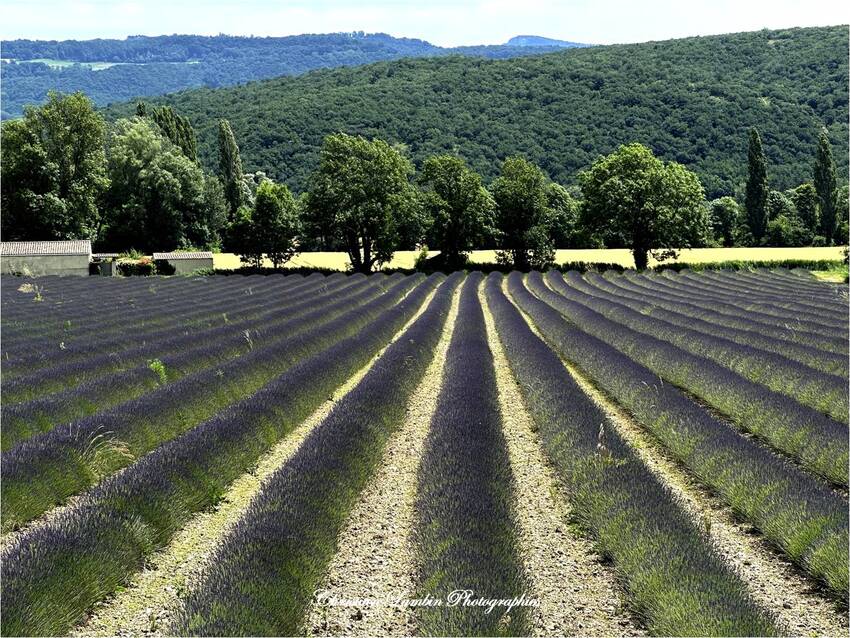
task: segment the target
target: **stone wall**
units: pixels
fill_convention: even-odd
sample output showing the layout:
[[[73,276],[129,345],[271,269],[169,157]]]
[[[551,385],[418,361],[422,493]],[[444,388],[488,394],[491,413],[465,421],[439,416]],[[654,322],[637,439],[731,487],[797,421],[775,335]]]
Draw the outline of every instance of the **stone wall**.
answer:
[[[72,275],[89,276],[89,257],[85,255],[38,255],[36,256],[23,256],[3,257],[0,261],[0,270],[4,274],[28,274],[33,276],[50,275]]]
[[[175,268],[174,275],[181,275],[190,274],[198,270],[213,268],[213,258],[208,258],[199,259],[169,259],[167,262]]]

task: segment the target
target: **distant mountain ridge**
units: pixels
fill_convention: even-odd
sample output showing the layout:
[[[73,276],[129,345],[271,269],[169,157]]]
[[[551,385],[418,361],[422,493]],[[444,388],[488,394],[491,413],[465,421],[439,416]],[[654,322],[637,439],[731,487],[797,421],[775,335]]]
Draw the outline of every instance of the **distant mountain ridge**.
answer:
[[[555,47],[566,48],[585,47],[591,45],[533,35],[520,35],[511,38],[505,45],[508,46],[533,47]]]
[[[125,39],[66,40],[62,41],[14,40],[3,41],[2,117],[20,116],[25,105],[42,103],[50,89],[68,92],[82,90],[99,105],[141,97],[153,96],[190,88],[231,86],[250,81],[303,73],[314,69],[356,65],[408,57],[435,57],[455,54],[495,59],[528,56],[561,49],[565,45],[553,40],[552,44],[518,45],[490,45],[443,48],[419,39],[399,38],[380,33],[351,32],[274,37],[172,35],[160,36],[131,36]]]

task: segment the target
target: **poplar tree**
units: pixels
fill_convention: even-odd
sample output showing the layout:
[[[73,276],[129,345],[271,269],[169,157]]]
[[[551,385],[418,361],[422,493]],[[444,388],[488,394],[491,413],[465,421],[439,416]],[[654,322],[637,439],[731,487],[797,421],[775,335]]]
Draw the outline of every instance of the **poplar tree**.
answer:
[[[187,158],[197,163],[197,144],[195,132],[188,119],[177,113],[171,106],[156,107],[152,112],[151,117],[168,140],[180,149]]]
[[[751,128],[749,135],[749,142],[748,161],[749,165],[745,204],[748,226],[754,239],[758,242],[765,236],[767,222],[767,202],[769,191],[766,170],[766,162],[759,133],[756,128]]]
[[[225,119],[220,119],[218,139],[219,149],[219,176],[224,186],[226,199],[228,201],[231,219],[243,203],[243,172],[241,159],[238,147],[232,130],[229,121]]]
[[[826,240],[829,245],[833,242],[837,226],[837,196],[836,169],[832,154],[831,146],[826,128],[822,128],[817,149],[814,171],[814,186],[817,193],[820,215],[820,225],[819,232]]]

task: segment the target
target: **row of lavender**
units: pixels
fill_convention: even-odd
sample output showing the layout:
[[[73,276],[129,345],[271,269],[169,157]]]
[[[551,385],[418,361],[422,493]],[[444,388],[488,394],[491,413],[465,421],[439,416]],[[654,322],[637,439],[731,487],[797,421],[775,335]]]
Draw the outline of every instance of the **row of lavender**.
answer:
[[[825,583],[835,596],[847,600],[848,512],[846,499],[817,478],[796,468],[754,439],[746,438],[738,431],[706,410],[683,390],[660,379],[657,372],[641,362],[644,352],[664,354],[676,347],[647,335],[636,333],[576,304],[549,288],[540,274],[531,273],[526,283],[521,274],[515,273],[508,277],[508,286],[514,300],[528,315],[552,346],[563,358],[579,367],[601,389],[631,413],[637,421],[707,488],[721,497],[736,513],[759,529],[770,542],[816,579]],[[715,383],[726,384],[722,376]]]
[[[22,441],[2,454],[3,473],[2,492],[2,526],[7,530],[23,524],[70,496],[80,492],[164,442],[189,430],[234,402],[249,396],[301,359],[326,346],[329,341],[351,335],[390,309],[420,280],[416,277],[371,277],[367,290],[351,295],[345,290],[329,295],[324,303],[313,306],[309,312],[293,319],[265,346],[218,365],[202,369],[148,393]],[[216,352],[219,346],[213,342],[205,345]]]
[[[525,320],[500,289],[501,275],[492,275],[486,285],[487,302],[546,451],[558,471],[585,530],[596,540],[599,552],[612,560],[627,586],[630,605],[654,634],[773,635],[781,632],[771,614],[755,605],[739,577],[715,551],[709,539],[615,432],[605,416],[578,387],[550,346],[534,335]],[[220,548],[203,578],[191,590],[172,633],[206,635],[235,634],[274,635],[301,633],[312,593],[321,580],[346,514],[368,479],[390,431],[398,427],[400,412],[388,411],[387,405],[402,406],[408,392],[399,392],[391,368],[371,372],[353,394],[342,403],[286,467],[267,483],[246,517]],[[492,358],[477,294],[481,275],[470,275],[461,291],[458,314],[446,361],[441,390],[419,469],[413,539],[418,566],[416,598],[442,600],[451,590],[472,588],[481,599],[528,596],[529,580],[521,558],[512,503],[516,498],[506,449]],[[480,607],[429,605],[417,609],[418,632],[429,635],[526,635],[531,629],[526,608],[488,612]],[[609,425],[603,452],[597,447],[599,423]],[[395,404],[384,393],[392,390]]]
[[[190,312],[196,304],[225,293],[229,290],[231,299],[240,292],[283,284],[256,277],[232,279],[228,281],[211,282],[208,278],[124,281],[107,279],[70,281],[66,278],[46,277],[22,284],[20,279],[4,277],[3,300],[4,329],[20,347],[24,346],[23,338],[28,337],[36,341],[47,342],[55,337],[83,335],[96,335],[101,329],[105,331],[125,329],[129,326],[142,329],[150,325],[167,324],[183,313]]]
[[[336,405],[328,417],[312,431],[293,457],[264,484],[248,511],[218,549],[202,579],[189,594],[170,633],[197,635],[296,635],[301,632],[309,604],[336,549],[337,536],[381,458],[389,436],[403,424],[408,400],[432,359],[451,304],[452,295],[462,276],[456,274],[442,284],[424,312],[384,353],[357,386]]]
[[[366,362],[414,315],[441,278],[436,275],[425,281],[422,277],[401,278],[384,296],[309,330],[304,339],[320,343],[255,393],[227,407],[170,442],[164,442],[120,474],[108,478],[85,494],[67,511],[16,536],[3,550],[2,593],[4,602],[3,633],[9,635],[53,635],[65,633],[82,619],[93,603],[107,595],[143,566],[146,557],[163,545],[195,514],[219,500],[232,480],[249,469],[263,452],[289,433]],[[363,316],[356,329],[350,328],[354,313]],[[404,378],[396,368],[392,375]]]
[[[574,363],[623,406],[708,488],[717,492],[791,558],[846,600],[847,502],[811,476],[788,466],[754,441],[748,440],[632,358],[642,349],[626,350],[621,333],[665,353],[661,339],[618,323],[570,297],[578,288],[553,279],[515,274],[507,279],[514,306],[501,291],[501,276],[492,275],[486,285],[487,302],[546,451],[567,488],[581,523],[622,576],[632,605],[653,633],[770,635],[779,631],[770,615],[753,604],[740,580],[717,556],[705,536],[609,426],[599,451],[598,426],[606,419],[576,385],[558,357]],[[193,515],[221,498],[228,484],[305,417],[381,347],[421,305],[440,278],[394,278],[372,294],[362,281],[333,289],[322,307],[299,316],[308,327],[303,341],[280,339],[297,353],[254,392],[217,405],[207,419],[184,421],[177,431],[149,438],[144,425],[135,424],[94,454],[116,455],[116,443],[136,438],[153,451],[88,491],[67,513],[19,534],[3,550],[4,633],[61,634],[78,622],[94,602],[109,594]],[[176,633],[264,635],[299,632],[312,594],[335,549],[335,538],[381,455],[386,439],[402,422],[407,401],[431,358],[458,276],[442,285],[428,308],[265,487],[245,518],[226,539],[200,585],[188,593],[184,613],[171,629]],[[420,471],[416,531],[422,594],[473,582],[483,591],[521,592],[527,585],[517,552],[512,487],[498,410],[492,361],[476,292],[482,278],[472,275],[465,284],[439,402]],[[419,625],[430,633],[528,633],[528,618],[517,608],[506,619],[470,610],[449,613],[427,608],[419,613]],[[760,307],[781,314],[784,301],[763,299]],[[812,288],[807,294],[828,312],[833,304]],[[115,469],[101,459],[104,471],[94,476],[92,485]],[[265,366],[257,353],[275,348],[272,344],[245,355]],[[586,287],[580,298],[608,299]],[[530,331],[528,320],[540,330],[548,345]],[[791,279],[774,287],[799,285]],[[350,312],[337,308],[348,299]],[[163,419],[180,419],[166,410]]]
[[[505,295],[502,275],[491,274],[486,283],[486,299],[510,366],[538,432],[544,450],[565,489],[578,522],[595,542],[598,553],[613,562],[628,592],[630,605],[654,635],[773,635],[778,630],[772,617],[753,603],[740,579],[714,549],[704,530],[697,527],[668,489],[648,470],[632,448],[624,442],[611,420],[580,388],[552,346],[534,333],[522,313]],[[540,310],[536,317],[538,327],[545,327],[546,306],[526,296],[519,303],[526,311]],[[552,331],[545,332],[554,345],[559,342]]]
[[[848,485],[848,449],[846,417],[839,421],[803,403],[798,398],[776,391],[752,378],[769,376],[771,367],[784,360],[780,355],[755,350],[655,319],[644,313],[634,311],[612,296],[607,298],[582,291],[583,281],[572,276],[569,283],[556,273],[549,273],[545,278],[533,272],[528,280],[534,291],[591,334],[600,338],[651,370],[661,379],[684,389],[728,417],[740,427],[766,440],[778,450],[796,460],[807,469],[840,486]],[[820,376],[835,380],[830,398],[847,393],[847,382],[784,359],[787,384],[791,390],[805,388],[810,384],[823,388],[825,381],[819,385],[812,380]]]
[[[671,300],[691,302],[718,313],[721,317],[742,319],[759,325],[787,328],[792,317],[795,325],[805,332],[828,337],[839,326],[834,319],[824,326],[821,316],[812,317],[815,309],[799,302],[791,289],[778,299],[774,296],[767,302],[757,290],[735,290],[725,287],[722,281],[714,284],[709,274],[697,276],[688,274],[670,275],[624,273],[622,277],[607,276],[613,281],[620,283],[626,282],[639,291],[662,292],[671,296]],[[831,289],[827,289],[821,293],[829,292],[826,302],[832,304],[834,300]],[[789,330],[787,336],[791,337],[794,332]]]
[[[737,308],[716,299],[699,299],[696,293],[681,290],[677,292],[661,283],[642,276],[606,276],[590,273],[585,276],[587,283],[615,296],[622,302],[649,315],[677,325],[695,328],[706,334],[724,338],[769,352],[777,353],[789,359],[832,374],[848,378],[848,364],[846,354],[847,341],[838,335],[833,337],[801,330],[790,330],[786,318],[781,326],[759,321],[745,312],[737,316],[733,314]]]
[[[786,349],[778,351],[779,343],[772,339],[762,339],[758,344],[747,342],[756,340],[752,330],[740,330],[736,334],[728,329],[714,329],[711,321],[689,316],[686,311],[674,310],[657,312],[653,301],[630,298],[627,294],[604,290],[604,278],[591,276],[586,281],[579,273],[568,273],[565,284],[599,304],[604,300],[605,315],[630,325],[637,325],[648,334],[661,335],[682,348],[727,366],[741,374],[837,418],[847,418],[846,365],[836,373],[823,371],[823,350],[811,348],[808,362],[798,362],[789,357]]]
[[[89,357],[92,352],[120,352],[143,341],[152,341],[173,335],[175,331],[225,324],[276,305],[285,304],[291,292],[329,283],[334,279],[316,275],[306,278],[297,276],[268,279],[251,284],[237,280],[222,282],[221,286],[210,289],[178,289],[168,292],[159,291],[155,294],[145,291],[152,316],[146,321],[140,321],[138,315],[119,301],[113,306],[113,300],[95,287],[90,292],[90,296],[98,301],[96,309],[84,311],[87,315],[77,320],[77,325],[67,318],[61,339],[63,347],[57,348],[53,337],[45,337],[43,332],[28,338],[12,334],[10,342],[4,344],[4,381],[31,373],[34,369],[53,366],[57,363]],[[38,313],[49,300],[45,299],[41,304],[24,303],[24,308],[31,314]],[[52,340],[43,348],[45,338]],[[108,299],[110,306],[104,307]],[[78,309],[79,303],[72,307]]]
[[[70,361],[12,381],[7,385],[29,390],[36,398],[8,405],[4,389],[4,412],[3,451],[40,431],[47,431],[60,422],[67,422],[84,416],[89,409],[101,410],[122,401],[137,397],[161,384],[175,381],[193,372],[224,363],[282,337],[293,327],[299,325],[298,319],[324,305],[331,297],[345,291],[355,303],[358,294],[369,288],[366,277],[341,278],[321,287],[305,284],[287,292],[286,301],[247,319],[231,321],[224,325],[194,330],[169,331],[159,339],[147,337],[135,347],[129,346],[120,354],[113,351],[98,354],[102,347],[99,343],[87,359]],[[45,394],[36,390],[55,383],[61,390]],[[149,364],[154,359],[160,363],[159,374]],[[125,337],[128,346],[134,342],[133,338]],[[210,349],[209,344],[217,344],[215,349]]]

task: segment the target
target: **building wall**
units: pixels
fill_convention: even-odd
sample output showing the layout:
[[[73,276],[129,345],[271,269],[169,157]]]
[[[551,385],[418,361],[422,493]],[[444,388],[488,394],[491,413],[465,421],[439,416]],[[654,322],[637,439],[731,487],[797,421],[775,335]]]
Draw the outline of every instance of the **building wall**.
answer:
[[[33,276],[50,275],[72,275],[89,276],[89,257],[85,255],[39,255],[37,256],[25,256],[3,257],[0,261],[0,271],[4,274],[20,274],[25,273]]]
[[[175,275],[179,275],[190,274],[198,270],[213,268],[213,260],[211,259],[172,259],[168,260],[169,264],[175,267]]]

